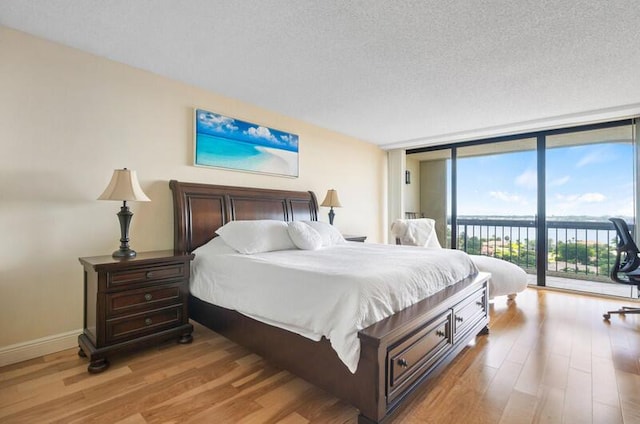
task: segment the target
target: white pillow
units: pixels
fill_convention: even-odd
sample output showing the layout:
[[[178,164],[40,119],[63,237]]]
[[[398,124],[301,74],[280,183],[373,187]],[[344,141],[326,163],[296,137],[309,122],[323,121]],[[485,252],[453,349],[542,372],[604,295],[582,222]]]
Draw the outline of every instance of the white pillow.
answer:
[[[208,254],[237,254],[238,252],[227,244],[226,244],[222,238],[218,236],[213,238],[203,245],[192,251],[197,255],[200,253],[206,252]]]
[[[228,245],[240,253],[249,254],[280,250],[296,249],[288,233],[288,226],[286,222],[274,220],[249,220],[245,221],[239,220],[237,221],[231,221],[219,228],[216,232],[224,241]]]
[[[317,231],[320,235],[322,239],[322,246],[325,247],[331,246],[337,244],[341,244],[346,243],[346,241],[340,232],[333,226],[325,222],[317,221],[302,221]]]
[[[302,222],[295,221],[288,224],[288,233],[292,241],[299,249],[306,250],[316,250],[322,247],[322,238],[319,232],[310,226]]]

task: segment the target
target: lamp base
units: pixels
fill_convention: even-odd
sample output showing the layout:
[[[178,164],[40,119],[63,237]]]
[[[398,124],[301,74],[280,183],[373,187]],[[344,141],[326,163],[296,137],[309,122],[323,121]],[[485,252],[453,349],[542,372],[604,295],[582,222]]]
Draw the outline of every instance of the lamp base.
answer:
[[[117,258],[131,258],[136,256],[136,252],[129,248],[129,239],[128,234],[130,222],[133,215],[126,204],[126,201],[123,201],[123,205],[117,215],[118,217],[121,229],[120,247],[117,251],[113,252],[112,257]]]
[[[335,214],[333,210],[333,207],[331,207],[328,215],[329,217],[329,221],[330,225],[333,225],[333,221],[334,221]]]
[[[120,249],[114,252],[113,251],[112,257],[117,258],[128,258],[135,257],[137,253],[134,250],[130,249]]]

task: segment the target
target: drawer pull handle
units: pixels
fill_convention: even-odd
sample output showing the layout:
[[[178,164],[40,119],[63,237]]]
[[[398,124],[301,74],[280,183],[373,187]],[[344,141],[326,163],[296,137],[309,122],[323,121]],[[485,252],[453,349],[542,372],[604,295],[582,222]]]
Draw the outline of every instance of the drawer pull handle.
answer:
[[[435,334],[440,337],[444,337],[446,336],[445,332],[441,331],[442,330],[437,330]]]
[[[147,325],[148,326],[152,324],[153,322],[151,318],[146,318],[144,322],[146,326]]]
[[[150,271],[146,272],[146,278],[148,279],[153,278],[154,274],[154,272],[153,271]]]
[[[456,318],[455,318],[457,322],[463,322],[464,320],[464,318],[460,316],[456,316]]]
[[[153,296],[151,295],[153,294],[147,293],[144,295],[144,299],[147,301],[148,301],[152,300]]]
[[[398,365],[403,368],[407,368],[408,367],[408,363],[404,358],[400,358],[398,361]]]

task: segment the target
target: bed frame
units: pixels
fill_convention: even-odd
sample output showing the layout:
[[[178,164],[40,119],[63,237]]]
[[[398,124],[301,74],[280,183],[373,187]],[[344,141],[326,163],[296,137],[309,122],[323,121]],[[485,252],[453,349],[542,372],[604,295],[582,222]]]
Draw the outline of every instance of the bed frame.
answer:
[[[190,318],[242,345],[275,364],[297,375],[355,406],[360,412],[358,423],[381,423],[390,421],[400,407],[423,389],[427,382],[440,372],[478,334],[488,334],[488,310],[487,281],[490,274],[480,273],[455,284],[395,314],[360,331],[361,353],[356,374],[350,373],[325,338],[316,342],[285,330],[259,322],[234,311],[219,307],[190,296],[189,303]],[[177,252],[188,253],[215,237],[215,230],[231,220],[276,219],[285,221],[302,220],[317,220],[318,203],[313,192],[288,191],[186,183],[172,180],[169,185],[173,193],[175,234],[174,247]]]

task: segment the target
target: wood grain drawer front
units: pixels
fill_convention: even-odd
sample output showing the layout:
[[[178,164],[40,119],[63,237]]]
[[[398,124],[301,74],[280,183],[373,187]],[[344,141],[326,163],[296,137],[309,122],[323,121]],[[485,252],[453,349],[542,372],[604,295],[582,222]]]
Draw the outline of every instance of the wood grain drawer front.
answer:
[[[175,306],[155,310],[148,312],[107,320],[106,325],[106,338],[107,343],[123,341],[154,333],[163,329],[179,325],[182,320],[182,306]]]
[[[451,345],[452,340],[451,333],[451,310],[449,310],[425,326],[390,349],[387,356],[388,360],[387,368],[388,372],[387,387],[387,401],[391,402],[405,390],[409,388],[413,382],[421,376],[435,363],[445,355]]]
[[[186,277],[185,273],[186,269],[184,263],[178,263],[169,265],[131,269],[127,270],[111,272],[107,282],[107,288],[116,288],[124,286],[130,287],[133,285],[144,284],[156,281]]]
[[[486,293],[484,290],[480,290],[466,301],[454,307],[454,335],[456,336],[464,334],[468,328],[470,328],[480,320],[487,316],[486,303],[485,299]]]
[[[180,304],[182,300],[180,287],[182,283],[172,283],[144,288],[112,293],[106,295],[107,319],[117,315],[128,314],[156,309],[160,307]]]

